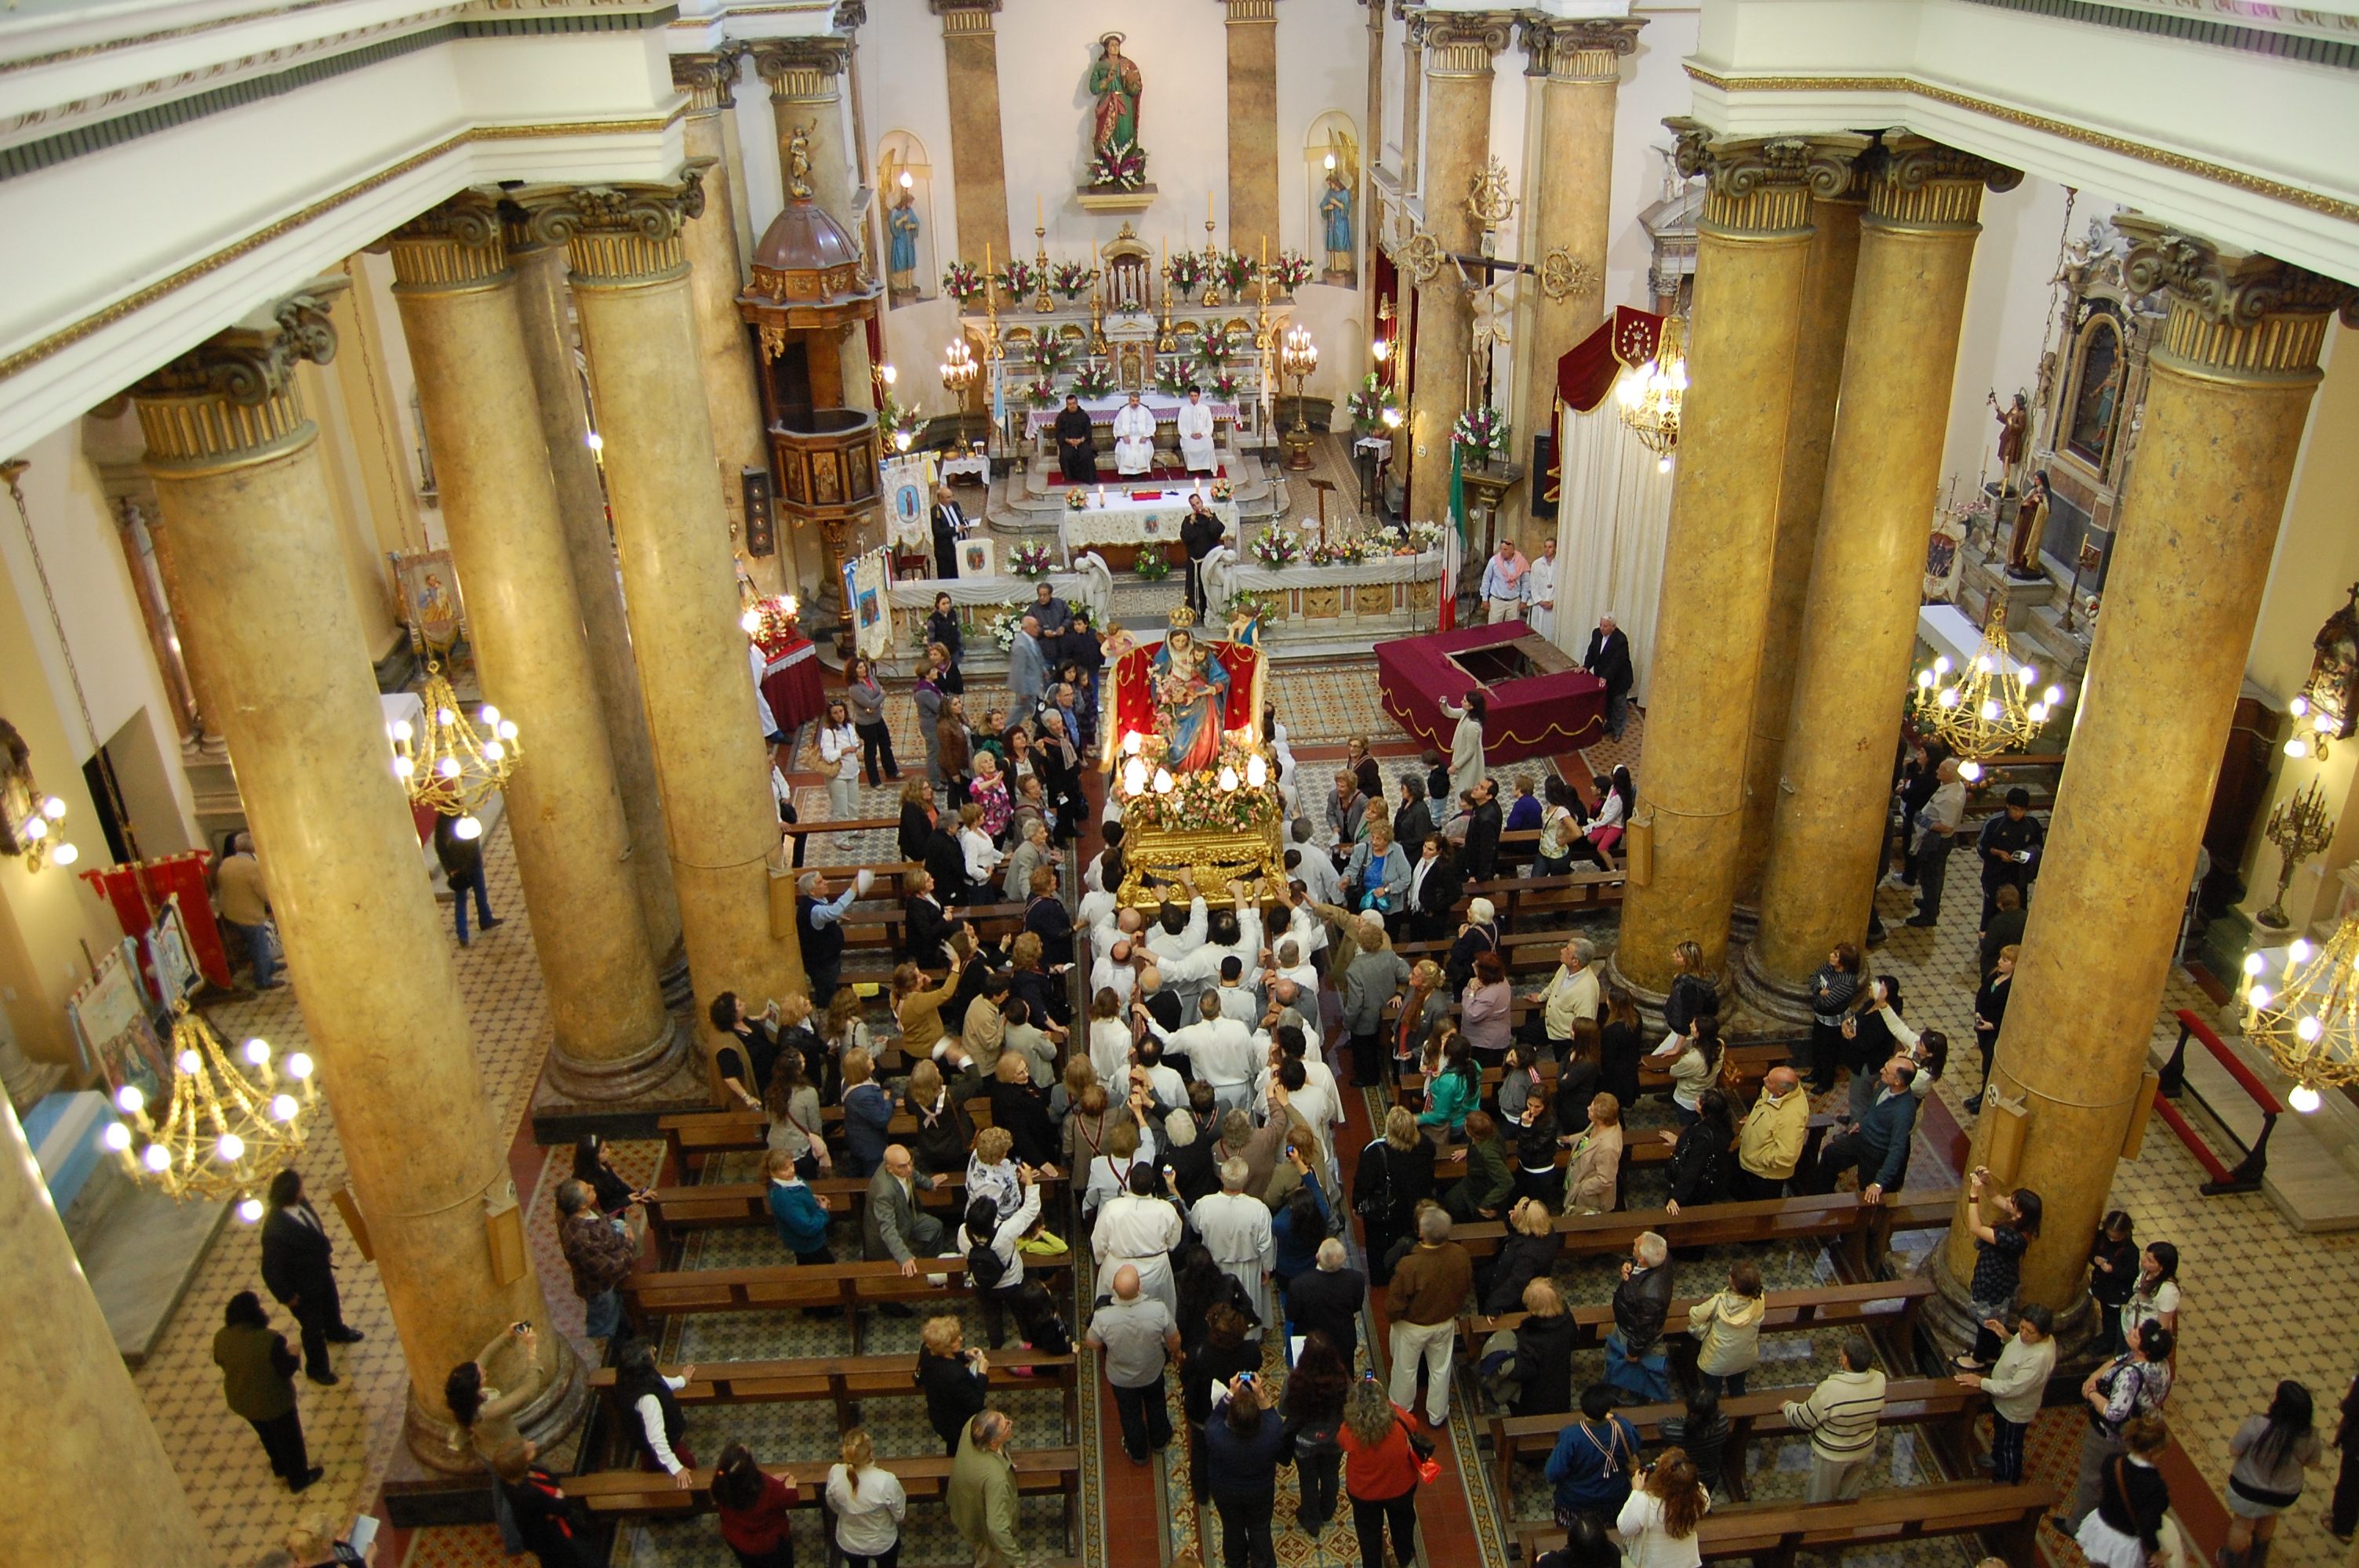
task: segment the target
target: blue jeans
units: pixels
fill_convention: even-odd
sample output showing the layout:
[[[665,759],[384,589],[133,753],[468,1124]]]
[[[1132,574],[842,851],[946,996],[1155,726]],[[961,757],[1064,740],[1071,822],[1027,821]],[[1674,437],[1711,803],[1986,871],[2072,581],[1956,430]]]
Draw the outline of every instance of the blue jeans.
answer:
[[[274,982],[277,973],[277,957],[266,925],[245,925],[223,921],[242,935],[251,957],[254,984],[256,989],[266,989]]]
[[[463,944],[469,940],[467,894],[472,888],[479,922],[487,927],[493,919],[487,902],[487,889],[484,872],[479,866],[473,873],[448,879],[453,896],[457,937]]]
[[[585,1299],[585,1332],[589,1337],[601,1339],[611,1338],[620,1325],[623,1314],[622,1301],[619,1289],[610,1289]]]

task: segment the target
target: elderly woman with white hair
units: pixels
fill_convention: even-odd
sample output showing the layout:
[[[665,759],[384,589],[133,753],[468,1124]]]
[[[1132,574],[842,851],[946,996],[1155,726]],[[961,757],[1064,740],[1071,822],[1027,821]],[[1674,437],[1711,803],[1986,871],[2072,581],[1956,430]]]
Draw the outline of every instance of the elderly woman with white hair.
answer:
[[[1480,953],[1500,951],[1501,935],[1495,905],[1489,898],[1478,896],[1469,900],[1466,920],[1460,925],[1445,963],[1445,978],[1451,994],[1462,994],[1473,972],[1475,959]]]
[[[1345,974],[1343,1024],[1351,1041],[1355,1087],[1375,1087],[1381,1082],[1386,1011],[1402,985],[1410,978],[1409,965],[1389,945],[1382,915],[1372,913],[1357,915],[1356,939],[1360,949]]]

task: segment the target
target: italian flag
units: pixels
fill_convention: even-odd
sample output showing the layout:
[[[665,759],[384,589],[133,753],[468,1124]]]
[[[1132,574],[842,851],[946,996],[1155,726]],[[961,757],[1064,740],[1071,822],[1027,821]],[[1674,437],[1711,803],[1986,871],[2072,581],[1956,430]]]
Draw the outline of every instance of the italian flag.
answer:
[[[1444,533],[1442,579],[1440,589],[1438,630],[1444,631],[1454,629],[1456,611],[1456,586],[1465,550],[1465,506],[1462,479],[1462,447],[1453,439],[1451,444],[1452,461],[1448,502],[1451,527]]]

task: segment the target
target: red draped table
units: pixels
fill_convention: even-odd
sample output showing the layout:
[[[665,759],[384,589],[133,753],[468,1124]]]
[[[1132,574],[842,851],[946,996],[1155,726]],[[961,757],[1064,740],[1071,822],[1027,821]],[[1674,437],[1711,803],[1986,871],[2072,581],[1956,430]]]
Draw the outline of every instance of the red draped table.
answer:
[[[766,661],[761,685],[763,695],[781,732],[791,736],[799,725],[824,714],[822,671],[813,641],[799,636],[759,643]]]
[[[1519,622],[1506,622],[1375,644],[1384,708],[1408,735],[1447,755],[1457,724],[1440,708],[1444,698],[1458,706],[1479,686],[1489,694],[1484,741],[1486,764],[1560,755],[1603,736],[1604,685],[1551,643]]]

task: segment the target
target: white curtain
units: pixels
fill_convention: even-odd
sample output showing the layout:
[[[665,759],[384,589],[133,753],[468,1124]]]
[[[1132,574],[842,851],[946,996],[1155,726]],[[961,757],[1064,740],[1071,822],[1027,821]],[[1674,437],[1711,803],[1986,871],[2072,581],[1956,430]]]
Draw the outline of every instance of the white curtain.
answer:
[[[1647,703],[1674,475],[1659,471],[1659,460],[1620,422],[1610,400],[1591,415],[1566,410],[1561,424],[1562,476],[1558,517],[1560,562],[1556,641],[1577,657],[1585,652],[1590,633],[1603,616],[1611,612],[1628,639],[1634,667],[1633,701]]]

